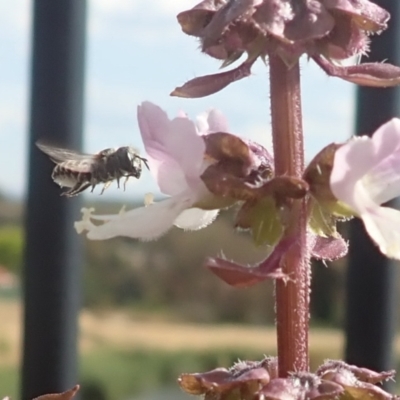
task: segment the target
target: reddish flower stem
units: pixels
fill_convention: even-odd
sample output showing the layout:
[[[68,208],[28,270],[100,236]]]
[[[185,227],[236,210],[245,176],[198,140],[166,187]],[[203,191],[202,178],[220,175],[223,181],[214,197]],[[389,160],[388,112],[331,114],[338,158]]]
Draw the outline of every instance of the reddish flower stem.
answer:
[[[276,316],[278,343],[279,375],[283,377],[288,375],[289,371],[309,371],[308,344],[310,275],[309,253],[307,248],[306,227],[307,221],[305,200],[293,200],[288,218],[289,224],[286,230],[286,235],[296,237],[296,243],[286,254],[282,265],[283,271],[289,275],[292,280],[288,282],[276,281]],[[273,143],[276,175],[286,175],[301,178],[304,168],[304,158],[299,65],[288,68],[278,56],[270,55],[270,71],[271,109]]]

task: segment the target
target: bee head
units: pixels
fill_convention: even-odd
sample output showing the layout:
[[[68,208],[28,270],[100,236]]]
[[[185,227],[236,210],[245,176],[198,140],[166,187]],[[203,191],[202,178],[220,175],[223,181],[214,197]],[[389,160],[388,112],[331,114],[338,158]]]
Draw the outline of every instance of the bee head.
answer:
[[[149,168],[146,157],[145,159],[139,156],[138,151],[133,147],[129,146],[125,149],[127,149],[127,155],[133,167],[140,171],[142,170],[142,162],[144,163],[148,170]]]

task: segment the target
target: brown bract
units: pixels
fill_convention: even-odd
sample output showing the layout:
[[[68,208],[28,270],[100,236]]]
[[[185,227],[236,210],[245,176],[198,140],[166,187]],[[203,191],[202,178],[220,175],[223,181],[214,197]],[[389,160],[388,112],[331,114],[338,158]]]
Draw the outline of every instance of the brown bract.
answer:
[[[379,373],[366,369],[347,364],[342,361],[327,361],[314,373],[302,371],[293,372],[286,378],[278,378],[278,360],[274,357],[266,357],[261,362],[243,361],[236,364],[231,369],[219,368],[205,373],[189,374],[182,374],[178,381],[185,392],[198,395],[203,394],[205,399],[222,400],[226,399],[255,400],[292,400],[305,399],[322,400],[339,399],[356,400],[367,399],[380,400],[399,399],[374,384],[393,377],[393,371]]]
[[[210,192],[220,199],[224,199],[224,204],[239,203],[240,206],[236,215],[235,228],[250,230],[255,244],[259,246],[269,245],[272,250],[266,259],[254,265],[241,265],[221,257],[213,257],[206,260],[205,266],[221,279],[230,285],[236,287],[247,287],[269,279],[279,279],[288,280],[292,278],[283,272],[281,262],[288,251],[297,239],[287,234],[286,229],[290,222],[287,211],[291,201],[308,195],[310,190],[321,191],[317,186],[325,187],[330,171],[336,145],[317,156],[306,172],[303,179],[286,176],[274,176],[272,158],[265,148],[254,142],[248,141],[231,134],[220,132],[204,136],[206,147],[206,156],[210,161],[210,165],[204,172],[201,177]],[[331,225],[322,229],[317,226],[319,230],[309,235],[308,245],[312,257],[325,260],[333,260],[343,257],[347,252],[347,244],[335,229],[336,220],[333,220]],[[326,218],[324,216],[316,221],[321,225],[321,219],[326,224]],[[314,201],[310,207],[317,208]]]
[[[205,266],[219,278],[229,285],[238,288],[250,287],[266,280],[271,280],[280,279],[284,281],[288,281],[292,278],[283,271],[281,263],[285,255],[297,240],[292,237],[282,237],[273,249],[266,259],[255,265],[242,265],[230,260],[220,257],[210,257],[206,259]],[[331,237],[327,238],[321,237],[310,233],[308,241],[311,257],[316,259],[332,261],[341,258],[347,254],[348,246],[346,241],[340,236],[336,238]]]
[[[336,151],[342,144],[332,143],[321,150],[311,161],[304,172],[303,177],[310,185],[310,193],[314,196],[320,199],[323,199],[328,202],[337,202],[330,188],[329,181],[334,162],[334,158]]]
[[[338,399],[343,392],[343,388],[338,384],[331,382],[322,380],[314,374],[305,372],[297,372],[287,378],[278,378],[274,380],[268,385],[261,390],[258,398],[261,399],[262,397],[267,400],[297,400],[302,399],[317,400]]]
[[[336,229],[337,221],[353,218],[351,212],[340,204],[332,192],[330,185],[330,178],[333,166],[336,150],[342,146],[341,144],[332,143],[321,150],[313,159],[309,164],[303,174],[303,179],[308,183],[310,196],[307,204],[309,216],[309,226],[314,235],[310,240],[316,240],[313,246],[313,257],[319,259],[332,260],[343,257],[347,252],[348,248],[348,244],[339,234]]]
[[[389,379],[393,379],[395,372],[394,370],[379,373],[368,369],[346,364],[346,363],[340,360],[329,360],[319,367],[316,373],[324,380],[336,383],[343,387],[346,397],[358,400],[358,399],[385,400],[394,400],[400,398],[385,391],[375,384]]]
[[[218,132],[203,136],[206,146],[205,156],[211,161],[211,165],[202,174],[201,178],[211,192],[217,196],[231,198],[237,201],[256,201],[267,196],[273,196],[277,198],[299,198],[304,197],[308,190],[308,184],[303,180],[287,176],[273,177],[273,159],[264,147],[252,141],[243,139],[228,133]]]
[[[321,376],[325,376],[325,374],[334,373],[346,370],[351,372],[358,380],[363,382],[375,384],[381,383],[389,379],[394,379],[396,372],[395,370],[386,371],[380,372],[373,371],[369,369],[347,364],[340,360],[326,360],[323,365],[318,368],[317,373]]]
[[[206,146],[205,156],[212,161],[212,165],[205,170],[201,177],[209,190],[216,195],[222,197],[228,197],[237,200],[245,200],[256,196],[260,187],[271,179],[273,172],[273,160],[267,150],[261,146],[250,141],[242,139],[232,134],[220,132],[203,136]]]
[[[357,55],[367,54],[369,46],[369,35],[380,32],[386,28],[390,15],[385,10],[368,0],[204,0],[192,9],[180,13],[177,17],[183,31],[200,39],[202,51],[212,57],[223,61],[222,66],[227,66],[246,53],[248,58],[238,67],[227,72],[196,78],[175,89],[171,95],[183,97],[201,97],[217,92],[231,83],[249,75],[251,66],[259,56],[263,60],[270,54],[277,54],[289,67],[295,64],[301,55],[306,54],[313,59],[329,74],[359,84],[369,86],[393,86],[400,83],[400,68],[388,64],[372,63],[365,66],[359,65],[348,68],[338,66],[336,62]]]
[[[211,161],[211,165],[205,170],[201,177],[210,192],[218,197],[232,202],[243,202],[236,218],[236,227],[252,230],[256,244],[276,244],[282,232],[280,217],[285,213],[285,206],[289,199],[296,199],[304,197],[308,190],[308,184],[303,180],[288,176],[273,177],[272,158],[266,150],[260,145],[247,140],[241,139],[234,135],[220,132],[211,134],[204,137],[206,145],[206,157]],[[274,225],[277,229],[270,231]]]
[[[231,286],[238,288],[248,287],[269,279],[279,279],[288,280],[291,278],[282,271],[281,264],[282,258],[295,242],[295,238],[282,238],[279,242],[273,249],[271,253],[264,261],[252,266],[247,266],[241,265],[223,258],[208,258],[204,266],[225,282]]]
[[[336,237],[325,237],[319,236],[315,235],[310,235],[309,241],[309,245],[311,249],[311,256],[316,259],[320,260],[333,261],[339,259],[343,257],[347,254],[348,250],[348,242],[339,235]]]
[[[72,388],[64,392],[60,393],[55,393],[42,395],[32,400],[70,400],[75,396],[79,389],[79,385],[77,385]]]
[[[267,357],[260,362],[247,361],[239,362],[231,367],[230,369],[218,368],[205,373],[191,374],[182,374],[178,380],[178,382],[183,390],[188,393],[194,395],[204,395],[205,399],[221,400],[231,398],[232,395],[240,399],[252,399],[255,394],[263,387],[269,383],[272,378],[276,377],[277,373],[277,363],[275,357]]]

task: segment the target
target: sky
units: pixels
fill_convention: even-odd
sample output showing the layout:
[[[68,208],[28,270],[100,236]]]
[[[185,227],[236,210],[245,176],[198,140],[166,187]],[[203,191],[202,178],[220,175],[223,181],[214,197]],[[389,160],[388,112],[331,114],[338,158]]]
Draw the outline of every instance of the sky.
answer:
[[[231,133],[254,140],[271,150],[268,72],[267,68],[261,61],[257,62],[250,77],[234,83],[219,93],[202,99],[182,99],[168,96],[175,87],[194,77],[218,72],[219,62],[200,53],[196,39],[183,34],[175,17],[179,12],[193,7],[199,0],[88,0],[88,11],[85,82],[84,151],[94,153],[105,148],[132,145],[140,149],[144,155],[136,118],[136,106],[147,99],[163,107],[172,118],[182,109],[192,118],[210,108],[220,109],[227,117]],[[21,200],[26,192],[27,151],[30,77],[30,56],[32,5],[30,0],[0,1],[0,192]],[[301,64],[306,157],[309,161],[322,147],[332,142],[343,142],[353,134],[354,85],[326,75],[312,62],[304,58]],[[139,181],[130,180],[125,192],[116,188],[116,184],[106,191],[102,198],[126,201],[131,198],[143,197],[146,192],[157,192],[157,186],[147,171]],[[101,189],[97,188],[96,193],[85,195],[98,197]]]

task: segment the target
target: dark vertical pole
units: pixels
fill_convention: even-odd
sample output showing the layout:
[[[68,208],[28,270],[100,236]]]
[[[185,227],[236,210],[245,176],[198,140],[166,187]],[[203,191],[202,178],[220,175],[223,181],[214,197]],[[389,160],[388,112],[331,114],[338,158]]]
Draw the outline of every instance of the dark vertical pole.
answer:
[[[53,166],[48,157],[38,151],[34,144],[40,138],[51,143],[76,149],[80,149],[82,137],[83,106],[84,56],[86,10],[86,0],[33,0],[33,31],[29,157],[29,177],[26,210],[26,242],[24,284],[25,307],[24,312],[24,333],[22,379],[22,400],[28,400],[42,394],[62,391],[77,384],[77,320],[80,303],[81,257],[81,245],[79,237],[73,230],[73,221],[79,218],[79,200],[60,197],[60,189],[52,182],[50,177]]]
[[[400,267],[393,261],[388,259],[382,255],[366,234],[361,220],[353,220],[350,224],[350,239],[349,264],[347,279],[347,293],[346,360],[350,363],[380,371],[392,368],[394,352],[392,346],[395,330],[395,316],[396,269]],[[378,89],[358,87],[357,99],[356,135],[372,134],[381,124],[396,116],[400,117],[400,93],[399,88]],[[384,0],[374,1],[390,12],[389,29],[378,36],[373,36],[370,55],[366,61],[381,61],[386,60],[393,64],[400,65],[400,1]]]

